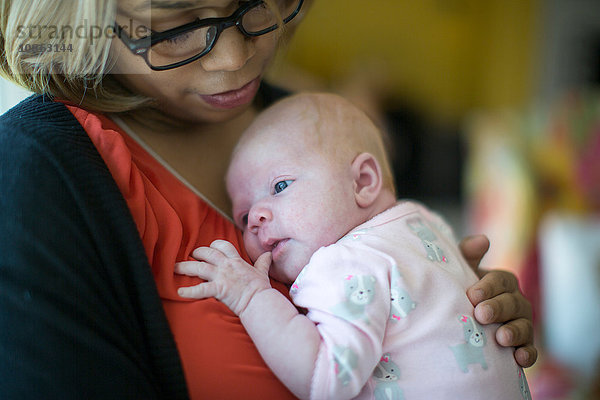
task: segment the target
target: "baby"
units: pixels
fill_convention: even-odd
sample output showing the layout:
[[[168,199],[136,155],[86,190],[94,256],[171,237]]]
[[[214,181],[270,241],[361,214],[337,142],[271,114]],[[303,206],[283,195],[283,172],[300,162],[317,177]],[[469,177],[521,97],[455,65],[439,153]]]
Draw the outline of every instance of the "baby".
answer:
[[[194,251],[193,256],[202,262],[179,262],[175,271],[207,280],[203,284],[179,289],[180,296],[194,298],[216,297],[238,315],[265,361],[281,381],[299,398],[424,399],[530,399],[527,382],[510,349],[497,346],[494,336],[495,326],[481,327],[473,318],[473,309],[465,290],[478,279],[463,259],[446,222],[418,203],[396,200],[392,177],[378,129],[364,113],[340,97],[328,94],[301,94],[284,99],[263,112],[247,130],[234,151],[226,179],[236,225],[243,231],[244,245],[255,267],[245,263],[231,243],[222,240]],[[268,275],[291,285],[290,295],[295,306],[270,285]]]

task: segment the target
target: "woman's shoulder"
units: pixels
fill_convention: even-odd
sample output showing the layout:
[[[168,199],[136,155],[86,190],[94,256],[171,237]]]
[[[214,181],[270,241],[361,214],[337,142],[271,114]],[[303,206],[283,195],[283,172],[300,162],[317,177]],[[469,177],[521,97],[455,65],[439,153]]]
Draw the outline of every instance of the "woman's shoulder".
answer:
[[[86,135],[81,126],[64,105],[44,95],[32,95],[9,110],[0,117],[0,141],[3,147],[8,145],[21,147],[42,146],[48,149],[55,147],[63,152],[68,143],[78,142],[85,139]]]
[[[63,104],[43,95],[35,95],[26,99],[8,111],[0,117],[0,184],[5,190],[8,185],[17,191],[27,186],[46,187],[49,181],[58,189],[49,190],[44,194],[50,198],[57,198],[61,196],[59,188],[70,188],[80,194],[106,184],[106,179],[110,178],[110,174],[90,139],[80,124]]]
[[[70,159],[88,154],[93,153],[93,146],[84,130],[65,105],[45,95],[32,95],[0,116],[0,151],[5,161],[36,163],[35,156],[43,156],[47,158]]]
[[[75,120],[63,104],[46,95],[36,95],[34,94],[10,109],[0,117],[0,124],[7,126],[18,126],[27,129],[37,128],[45,126],[60,127],[72,127]]]

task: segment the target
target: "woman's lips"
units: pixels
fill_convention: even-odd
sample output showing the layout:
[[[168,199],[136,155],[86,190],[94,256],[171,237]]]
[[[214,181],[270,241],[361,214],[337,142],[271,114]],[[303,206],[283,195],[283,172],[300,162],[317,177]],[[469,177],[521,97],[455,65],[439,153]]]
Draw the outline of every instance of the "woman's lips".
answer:
[[[199,95],[203,100],[210,105],[217,108],[229,109],[241,106],[251,102],[256,94],[260,85],[260,78],[256,78],[238,89],[234,90],[211,95]]]

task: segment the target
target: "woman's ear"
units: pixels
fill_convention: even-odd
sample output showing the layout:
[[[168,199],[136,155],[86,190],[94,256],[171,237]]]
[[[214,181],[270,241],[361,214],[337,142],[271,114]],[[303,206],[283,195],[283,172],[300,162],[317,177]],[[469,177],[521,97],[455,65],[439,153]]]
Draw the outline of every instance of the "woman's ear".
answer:
[[[382,187],[382,175],[380,165],[374,156],[368,153],[360,153],[353,161],[351,165],[351,169],[354,182],[354,191],[355,199],[360,208],[365,208],[373,204],[380,194]]]

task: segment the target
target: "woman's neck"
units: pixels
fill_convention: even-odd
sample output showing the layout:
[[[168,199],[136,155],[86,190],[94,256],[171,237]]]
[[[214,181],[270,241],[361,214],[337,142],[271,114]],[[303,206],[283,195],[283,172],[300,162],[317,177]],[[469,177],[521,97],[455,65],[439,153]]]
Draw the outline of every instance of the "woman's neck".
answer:
[[[225,189],[224,178],[231,153],[243,131],[249,125],[258,112],[254,108],[250,108],[232,120],[217,123],[175,126],[160,120],[144,118],[142,114],[131,116],[121,116],[121,118],[137,136],[184,179],[214,205],[227,215],[231,215],[231,206]]]

